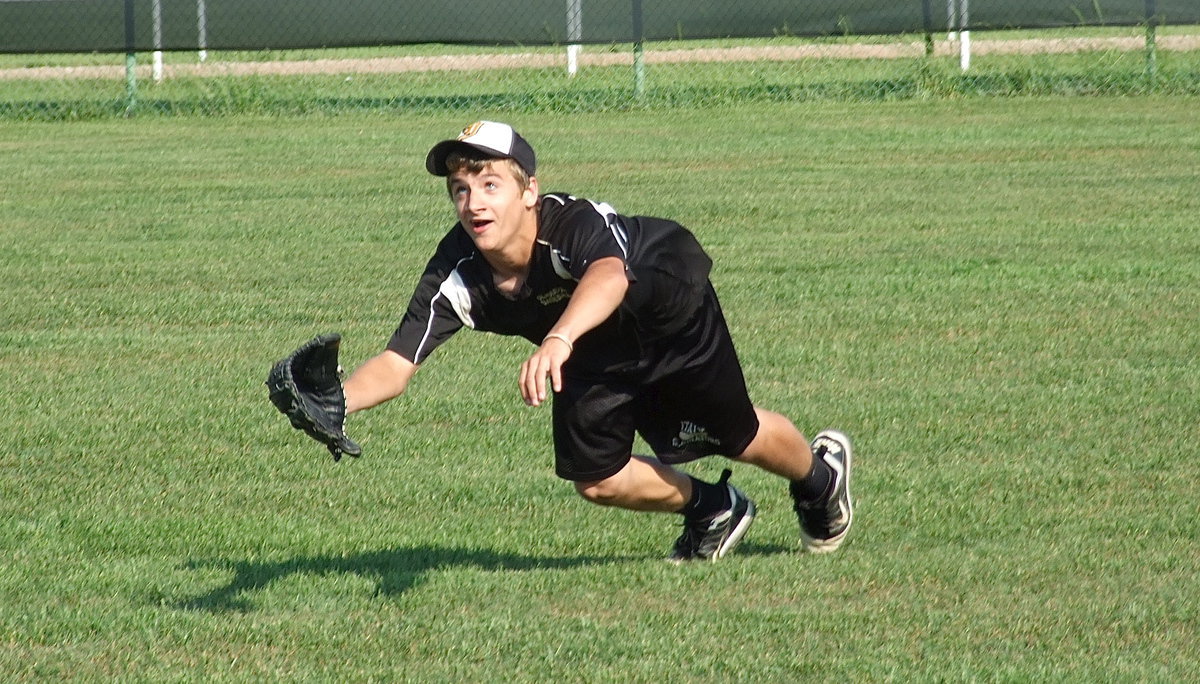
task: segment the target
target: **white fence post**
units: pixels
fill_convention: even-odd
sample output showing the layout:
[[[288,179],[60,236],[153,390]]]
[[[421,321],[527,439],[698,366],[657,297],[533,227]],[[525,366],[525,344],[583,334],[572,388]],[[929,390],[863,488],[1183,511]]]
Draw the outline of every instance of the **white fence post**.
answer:
[[[966,72],[970,67],[971,58],[970,43],[969,16],[969,0],[960,0],[960,5],[958,15],[959,22],[960,48],[960,65],[961,71]]]
[[[582,34],[582,13],[581,0],[567,0],[567,31],[569,44],[567,49],[568,71],[569,76],[574,77],[578,70],[578,58],[581,48],[580,42]]]
[[[152,74],[154,82],[161,82],[163,78],[162,28],[162,9],[161,0],[154,0],[152,7],[153,33],[154,48]]]

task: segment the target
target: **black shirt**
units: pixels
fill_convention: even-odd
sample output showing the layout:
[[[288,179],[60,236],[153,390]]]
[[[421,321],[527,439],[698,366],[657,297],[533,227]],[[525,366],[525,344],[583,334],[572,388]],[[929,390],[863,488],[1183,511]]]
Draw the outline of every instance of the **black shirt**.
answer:
[[[495,286],[490,267],[459,223],[443,237],[416,287],[404,317],[387,347],[418,365],[464,325],[477,330],[523,337],[539,345],[561,316],[573,291],[590,264],[605,257],[621,258],[631,285],[621,306],[608,320],[579,338],[569,364],[601,372],[641,358],[647,342],[664,339],[687,323],[702,300],[712,263],[691,233],[674,221],[620,215],[609,205],[554,192],[541,197],[537,236],[528,277],[516,297],[503,295]]]

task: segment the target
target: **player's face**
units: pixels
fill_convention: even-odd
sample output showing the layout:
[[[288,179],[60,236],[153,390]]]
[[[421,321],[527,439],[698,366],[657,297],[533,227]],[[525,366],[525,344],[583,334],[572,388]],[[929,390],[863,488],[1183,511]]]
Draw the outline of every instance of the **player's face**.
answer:
[[[531,187],[523,190],[505,163],[487,163],[480,173],[458,172],[450,176],[450,191],[460,223],[481,251],[502,251],[511,246],[515,240],[525,239],[531,241],[536,235],[536,216],[532,210],[537,200],[535,179],[531,179]]]

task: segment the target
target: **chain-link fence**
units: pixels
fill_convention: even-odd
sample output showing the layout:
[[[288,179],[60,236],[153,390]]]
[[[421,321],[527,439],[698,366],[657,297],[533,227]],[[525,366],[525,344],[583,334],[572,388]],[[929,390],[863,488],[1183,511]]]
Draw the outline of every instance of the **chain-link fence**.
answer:
[[[1200,92],[1200,0],[1089,0],[1085,3],[985,0],[815,0],[803,3],[783,0],[532,0],[502,3],[468,0],[440,5],[399,0],[0,0],[0,118],[81,118],[131,113],[330,112],[365,109],[482,108],[586,110],[755,100],[874,99],[981,93],[1083,93]]]

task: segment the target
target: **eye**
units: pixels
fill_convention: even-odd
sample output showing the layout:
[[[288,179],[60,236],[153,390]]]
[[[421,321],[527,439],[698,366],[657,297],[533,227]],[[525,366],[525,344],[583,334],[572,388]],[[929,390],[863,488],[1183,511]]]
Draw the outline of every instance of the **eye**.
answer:
[[[494,191],[498,188],[498,184],[493,181],[487,181],[485,184],[485,188],[490,191]]]

